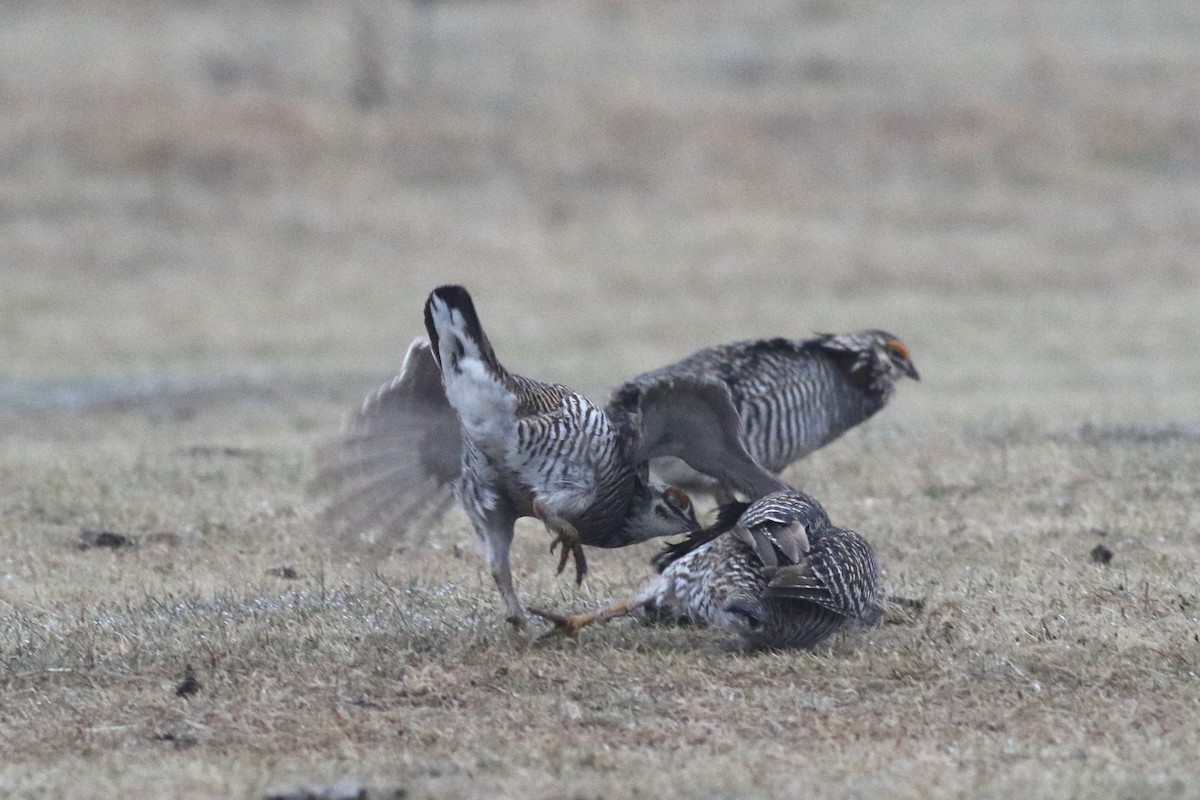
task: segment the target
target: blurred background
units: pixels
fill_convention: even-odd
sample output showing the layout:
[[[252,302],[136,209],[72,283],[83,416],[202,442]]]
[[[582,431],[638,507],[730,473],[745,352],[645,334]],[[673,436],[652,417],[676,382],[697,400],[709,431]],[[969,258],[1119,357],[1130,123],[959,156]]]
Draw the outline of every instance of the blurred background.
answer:
[[[257,796],[300,779],[376,778],[418,796],[538,796],[578,775],[580,796],[795,796],[1022,796],[1171,797],[1196,791],[1200,479],[1200,2],[1193,0],[0,0],[0,685],[4,693],[0,786],[33,797],[107,793],[128,798]],[[903,381],[887,410],[788,472],[842,524],[870,534],[892,591],[924,608],[824,656],[741,658],[693,631],[616,624],[565,649],[512,643],[461,510],[384,558],[337,547],[310,493],[314,445],[335,436],[347,411],[398,369],[431,287],[466,283],[500,358],[511,370],[604,397],[613,384],[718,341],[882,327],[908,343],[922,382]],[[640,583],[655,545],[588,552],[593,572],[580,589],[554,572],[540,525],[524,520],[512,557],[523,600],[563,610],[597,607]],[[176,695],[194,668],[203,690],[185,701]],[[120,550],[91,546],[102,531],[124,538]]]
[[[619,380],[720,340],[868,327],[886,328],[908,342],[925,380],[898,400],[938,421],[1042,418],[1052,425],[1196,422],[1200,357],[1200,6],[1191,1],[754,0],[739,3],[500,0],[177,2],[9,2],[0,7],[0,405],[10,409],[77,405],[170,387],[225,384],[318,387],[340,408],[397,368],[430,287],[453,280],[470,287],[502,359],[514,369],[600,393]]]

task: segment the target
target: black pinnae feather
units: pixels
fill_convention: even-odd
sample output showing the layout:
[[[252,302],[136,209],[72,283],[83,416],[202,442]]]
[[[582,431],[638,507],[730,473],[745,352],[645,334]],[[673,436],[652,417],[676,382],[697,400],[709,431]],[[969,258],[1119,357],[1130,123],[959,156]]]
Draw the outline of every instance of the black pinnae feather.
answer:
[[[652,559],[652,564],[660,574],[671,564],[691,552],[712,541],[733,528],[751,504],[743,502],[732,502],[721,506],[717,509],[717,520],[713,525],[690,533],[681,541],[664,546],[663,550]]]
[[[739,501],[734,501],[721,505],[717,510],[717,521],[714,526],[726,530],[732,529],[738,522],[742,516],[750,507],[751,503]]]
[[[660,574],[670,565],[689,553],[719,537],[724,531],[715,526],[691,532],[682,540],[672,544],[668,544],[653,558],[651,563]]]

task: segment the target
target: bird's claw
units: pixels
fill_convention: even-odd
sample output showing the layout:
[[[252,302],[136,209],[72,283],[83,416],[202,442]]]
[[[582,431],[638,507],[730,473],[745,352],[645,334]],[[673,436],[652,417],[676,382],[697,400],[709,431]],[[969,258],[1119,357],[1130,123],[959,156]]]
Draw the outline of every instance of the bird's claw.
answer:
[[[562,574],[568,560],[573,557],[575,562],[576,580],[577,585],[581,584],[588,571],[586,557],[582,545],[577,538],[572,538],[565,536],[560,536],[551,541],[550,552],[554,553],[560,544],[564,545],[556,570],[556,574]]]

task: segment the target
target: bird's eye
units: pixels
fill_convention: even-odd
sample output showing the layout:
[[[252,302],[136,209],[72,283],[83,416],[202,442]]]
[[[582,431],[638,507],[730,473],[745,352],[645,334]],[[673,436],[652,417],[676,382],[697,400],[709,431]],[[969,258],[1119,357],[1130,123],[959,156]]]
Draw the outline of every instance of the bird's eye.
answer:
[[[742,623],[749,629],[756,630],[763,626],[766,621],[764,610],[759,606],[738,599],[726,606],[725,611],[739,618]]]
[[[669,505],[682,511],[686,511],[690,509],[692,504],[688,495],[684,491],[673,486],[668,486],[663,491],[663,496]]]

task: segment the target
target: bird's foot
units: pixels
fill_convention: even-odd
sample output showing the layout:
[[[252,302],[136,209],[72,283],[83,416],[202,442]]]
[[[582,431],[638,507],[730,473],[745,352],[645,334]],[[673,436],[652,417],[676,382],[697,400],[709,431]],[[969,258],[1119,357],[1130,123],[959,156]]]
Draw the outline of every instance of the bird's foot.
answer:
[[[553,554],[561,543],[563,547],[555,574],[562,574],[568,560],[573,557],[575,562],[576,584],[580,585],[588,571],[586,556],[578,536],[564,535],[560,533],[551,543],[550,550]]]
[[[562,615],[535,608],[528,608],[530,613],[545,619],[553,624],[552,629],[540,638],[551,638],[560,636],[575,637],[581,629],[597,619],[597,614]]]
[[[576,572],[576,584],[580,585],[588,570],[580,535],[576,529],[563,518],[550,513],[541,499],[533,501],[533,513],[539,518],[554,537],[550,546],[550,552],[554,553],[560,544],[564,546],[557,569],[557,575],[562,573],[569,558],[574,557]]]

